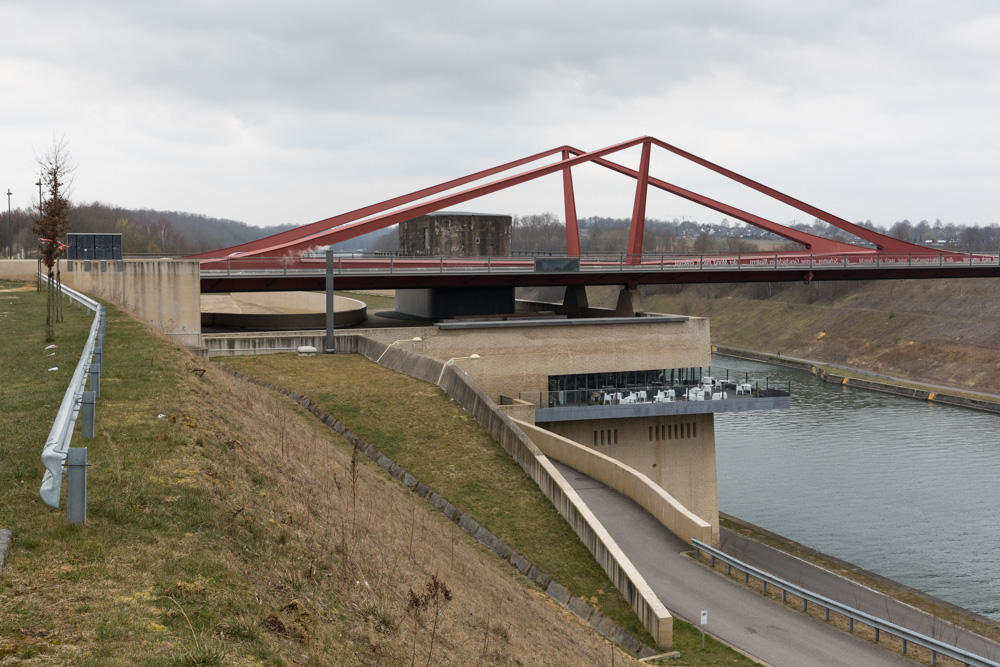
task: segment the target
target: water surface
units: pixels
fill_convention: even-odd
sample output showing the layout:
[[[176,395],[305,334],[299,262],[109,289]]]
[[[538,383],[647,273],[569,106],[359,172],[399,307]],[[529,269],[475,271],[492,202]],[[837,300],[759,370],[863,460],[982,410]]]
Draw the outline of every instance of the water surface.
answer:
[[[807,372],[716,356],[713,365],[792,382],[791,409],[715,415],[720,509],[809,546],[981,614],[1000,619],[1000,416],[986,413],[821,382]]]

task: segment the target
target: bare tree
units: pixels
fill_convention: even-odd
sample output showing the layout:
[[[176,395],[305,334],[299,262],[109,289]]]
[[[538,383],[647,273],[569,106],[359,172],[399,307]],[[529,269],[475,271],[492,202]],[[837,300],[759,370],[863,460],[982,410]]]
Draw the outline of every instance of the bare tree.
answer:
[[[76,167],[71,163],[67,142],[64,136],[54,140],[45,155],[36,158],[40,171],[40,179],[47,197],[40,201],[37,216],[32,229],[39,239],[40,258],[48,270],[48,301],[46,321],[46,340],[50,341],[55,339],[54,321],[58,316],[58,308],[59,298],[55,283],[58,270],[57,264],[65,249],[62,239],[69,226],[69,212],[71,205],[68,198],[71,176]]]

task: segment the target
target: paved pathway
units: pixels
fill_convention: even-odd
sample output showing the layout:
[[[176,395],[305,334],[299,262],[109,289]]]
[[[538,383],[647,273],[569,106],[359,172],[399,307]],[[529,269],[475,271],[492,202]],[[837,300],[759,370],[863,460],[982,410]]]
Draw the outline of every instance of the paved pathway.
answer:
[[[691,548],[670,533],[641,507],[615,491],[573,469],[553,462],[625,552],[672,614],[698,625],[701,610],[708,610],[708,632],[764,663],[780,667],[800,667],[804,665],[877,667],[883,665],[914,667],[914,663],[891,651],[840,631],[751,591],[737,583],[719,576],[681,553]]]
[[[793,556],[727,530],[723,528],[721,538],[723,551],[749,564],[820,595],[908,629],[1000,663],[1000,645],[953,625],[904,603]]]

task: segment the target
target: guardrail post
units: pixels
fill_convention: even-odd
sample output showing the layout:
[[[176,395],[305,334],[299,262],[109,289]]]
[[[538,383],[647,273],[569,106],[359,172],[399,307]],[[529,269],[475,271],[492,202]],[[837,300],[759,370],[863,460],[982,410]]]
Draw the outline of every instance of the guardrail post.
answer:
[[[94,438],[96,410],[96,396],[94,391],[82,391],[81,412],[82,423],[81,427],[83,439],[90,439]]]
[[[68,483],[67,488],[67,523],[71,525],[80,525],[86,521],[86,469],[88,465],[87,460],[87,448],[69,448],[66,462]]]
[[[95,398],[100,396],[100,380],[102,372],[102,367],[103,347],[95,345],[92,361],[90,365],[90,381],[91,391],[95,393]]]

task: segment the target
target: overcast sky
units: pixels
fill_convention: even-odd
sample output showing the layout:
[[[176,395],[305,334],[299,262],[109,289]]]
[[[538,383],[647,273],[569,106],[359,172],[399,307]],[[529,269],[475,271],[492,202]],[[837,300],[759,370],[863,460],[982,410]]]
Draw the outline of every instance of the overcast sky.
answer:
[[[563,144],[592,150],[642,135],[655,136],[850,220],[870,220],[884,227],[902,218],[974,224],[1000,223],[997,201],[1000,182],[1000,5],[995,0],[803,2],[799,0],[598,2],[493,1],[279,1],[55,2],[0,2],[0,187],[12,189],[15,208],[37,200],[37,156],[64,134],[77,165],[74,201],[191,212],[263,225],[312,221]],[[651,174],[782,222],[811,217],[764,200],[654,148]],[[575,171],[579,215],[630,216],[634,182],[590,166]],[[556,177],[463,205],[459,209],[526,214],[561,210],[561,181]],[[722,216],[664,194],[649,197],[648,217],[692,216],[717,222]],[[618,156],[636,167],[637,151]]]

